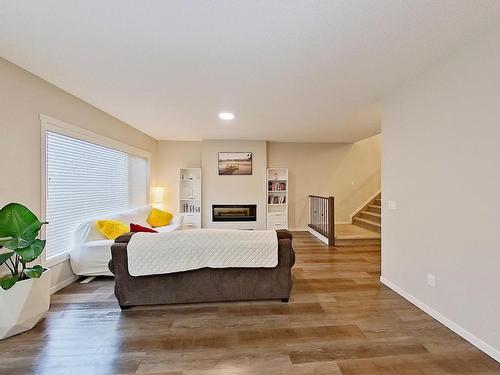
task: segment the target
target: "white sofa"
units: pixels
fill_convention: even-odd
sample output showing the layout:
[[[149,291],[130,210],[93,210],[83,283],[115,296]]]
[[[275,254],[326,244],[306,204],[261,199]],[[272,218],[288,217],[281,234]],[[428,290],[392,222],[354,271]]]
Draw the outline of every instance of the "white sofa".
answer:
[[[73,271],[76,275],[85,276],[113,276],[108,267],[108,263],[111,259],[111,246],[115,241],[107,239],[97,230],[95,223],[98,219],[111,219],[123,221],[127,226],[131,223],[138,224],[147,227],[151,227],[146,220],[151,210],[151,206],[144,206],[136,209],[133,209],[110,215],[103,215],[99,217],[88,220],[77,227],[75,231],[73,246],[70,255],[70,260]],[[181,228],[183,217],[182,215],[175,215],[170,224],[166,226],[154,228],[157,232],[167,232],[177,230]]]

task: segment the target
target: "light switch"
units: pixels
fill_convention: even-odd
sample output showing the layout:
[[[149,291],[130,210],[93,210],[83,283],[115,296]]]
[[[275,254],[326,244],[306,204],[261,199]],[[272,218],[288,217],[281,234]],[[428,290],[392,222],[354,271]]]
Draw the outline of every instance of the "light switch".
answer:
[[[388,209],[395,210],[397,209],[397,201],[393,200],[388,200]]]
[[[436,277],[434,275],[430,274],[428,274],[427,277],[427,281],[428,285],[434,288],[436,283]]]

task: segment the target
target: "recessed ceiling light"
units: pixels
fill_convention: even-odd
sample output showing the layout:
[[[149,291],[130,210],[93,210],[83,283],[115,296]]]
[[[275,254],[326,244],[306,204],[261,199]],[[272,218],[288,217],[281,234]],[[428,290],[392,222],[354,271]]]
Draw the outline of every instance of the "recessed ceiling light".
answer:
[[[235,117],[236,116],[232,113],[228,112],[222,112],[218,115],[220,119],[225,120],[233,120]]]

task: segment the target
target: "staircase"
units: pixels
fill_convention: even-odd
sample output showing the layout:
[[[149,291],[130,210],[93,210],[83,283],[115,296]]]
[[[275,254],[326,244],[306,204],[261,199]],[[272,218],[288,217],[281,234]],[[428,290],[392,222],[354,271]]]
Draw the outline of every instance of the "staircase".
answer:
[[[379,233],[381,232],[381,195],[380,192],[377,196],[361,209],[353,216],[352,223],[363,228]]]

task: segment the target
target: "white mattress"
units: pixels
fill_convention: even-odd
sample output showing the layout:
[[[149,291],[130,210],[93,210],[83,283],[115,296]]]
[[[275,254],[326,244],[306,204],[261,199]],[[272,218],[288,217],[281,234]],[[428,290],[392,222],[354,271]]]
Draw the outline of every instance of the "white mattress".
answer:
[[[154,234],[148,233],[137,233],[131,239],[127,247],[129,273],[133,276],[140,276],[171,273],[198,269],[207,267],[212,268],[219,268],[242,267],[247,268],[276,267],[278,263],[278,241],[276,231],[272,230],[260,230],[256,231],[238,230],[204,229],[181,231]]]

